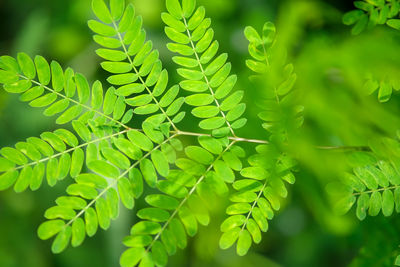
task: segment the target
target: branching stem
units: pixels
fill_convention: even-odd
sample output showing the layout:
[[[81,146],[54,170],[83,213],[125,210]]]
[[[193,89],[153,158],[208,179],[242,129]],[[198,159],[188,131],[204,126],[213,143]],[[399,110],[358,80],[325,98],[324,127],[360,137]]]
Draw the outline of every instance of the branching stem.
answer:
[[[220,159],[226,151],[228,151],[232,145],[234,145],[236,141],[232,141],[213,162],[209,166],[203,174],[197,181],[196,183],[191,189],[185,197],[180,203],[179,205],[170,216],[161,229],[154,238],[149,246],[147,247],[146,252],[150,251],[151,248],[154,244],[160,237],[163,232],[169,224],[179,211],[180,209],[194,192],[197,188],[199,184],[203,181],[208,172],[212,169],[216,161]]]
[[[148,157],[151,153],[159,148],[165,143],[177,136],[175,133],[174,135],[173,135],[166,139],[161,143],[156,146],[142,157],[142,158],[138,160],[133,164],[125,171],[111,183],[96,196],[87,206],[83,209],[72,219],[63,227],[66,227],[71,224],[78,218],[87,211],[87,209],[94,205],[99,198],[103,195],[111,188],[115,187],[115,186],[121,178],[122,178],[127,174],[134,168],[144,159]]]

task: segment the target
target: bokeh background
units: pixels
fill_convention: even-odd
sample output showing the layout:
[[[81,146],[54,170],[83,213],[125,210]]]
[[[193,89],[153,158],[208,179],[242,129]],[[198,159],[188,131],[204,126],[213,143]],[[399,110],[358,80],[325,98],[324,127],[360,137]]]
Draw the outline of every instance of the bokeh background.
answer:
[[[290,188],[289,196],[259,245],[254,245],[245,257],[236,256],[234,249],[223,251],[218,248],[219,226],[225,216],[226,199],[221,199],[213,211],[211,224],[208,228],[201,227],[197,236],[191,239],[185,251],[180,251],[169,260],[169,266],[247,266],[391,266],[400,248],[400,219],[395,215],[387,219],[381,215],[358,222],[352,209],[348,215],[338,216],[332,209],[332,200],[326,190],[328,183],[337,180],[347,167],[345,153],[314,149],[316,145],[337,146],[362,146],[368,144],[368,139],[383,135],[393,137],[400,125],[399,97],[395,95],[387,104],[378,103],[376,95],[367,96],[362,88],[366,77],[371,74],[378,80],[400,78],[400,32],[380,26],[356,36],[350,35],[350,29],[341,22],[342,13],[353,9],[352,0],[198,0],[206,9],[222,51],[228,52],[234,71],[239,77],[238,88],[245,89],[246,95],[248,125],[240,132],[240,136],[255,138],[262,136],[260,122],[256,116],[258,109],[253,103],[263,88],[255,88],[248,81],[249,72],[246,68],[247,44],[243,34],[244,26],[251,25],[260,31],[265,21],[272,21],[276,23],[282,45],[287,47],[289,61],[294,63],[298,78],[296,89],[300,91],[299,103],[305,106],[305,123],[292,147],[299,160],[299,169],[296,184]],[[51,243],[37,239],[36,228],[43,220],[43,213],[65,189],[68,183],[68,178],[51,189],[45,185],[37,192],[14,193],[11,189],[0,193],[0,267],[38,267],[61,266],[65,267],[118,266],[118,260],[123,248],[121,241],[135,221],[135,212],[121,209],[120,216],[107,231],[99,231],[95,237],[86,239],[80,248],[69,248],[60,255],[53,255],[50,251]],[[23,51],[33,56],[37,54],[59,61],[65,67],[69,66],[86,75],[91,82],[97,79],[105,81],[106,73],[99,68],[99,60],[94,51],[98,46],[92,41],[92,35],[85,22],[92,17],[89,0],[0,0],[0,53],[15,56],[17,52]],[[18,101],[18,97],[0,90],[0,146],[10,146],[30,136],[38,136],[41,132],[55,129],[54,119],[42,116],[40,111]],[[165,9],[163,0],[126,0],[134,3],[138,13],[143,16],[145,27],[174,81],[178,81],[170,53],[166,48],[167,39],[164,33],[160,14]],[[144,204],[139,201],[136,208]]]

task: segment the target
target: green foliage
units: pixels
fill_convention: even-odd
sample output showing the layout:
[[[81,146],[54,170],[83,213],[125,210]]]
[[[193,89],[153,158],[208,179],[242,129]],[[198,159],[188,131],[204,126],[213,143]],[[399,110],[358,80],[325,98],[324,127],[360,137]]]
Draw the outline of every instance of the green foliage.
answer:
[[[142,26],[142,18],[136,15],[133,4],[125,6],[124,0],[111,0],[108,5],[102,0],[92,0],[92,9],[98,20],[89,20],[88,26],[95,34],[93,40],[101,46],[95,53],[105,60],[99,65],[109,73],[107,80],[112,86],[104,91],[100,80],[90,84],[85,77],[69,68],[64,70],[55,60],[50,63],[39,55],[33,59],[24,53],[19,53],[16,60],[8,55],[0,57],[0,81],[7,92],[21,95],[20,99],[33,107],[44,108],[43,115],[56,117],[57,125],[70,124],[75,133],[63,128],[41,134],[40,138],[32,137],[11,147],[5,147],[0,150],[0,191],[14,186],[14,191],[37,190],[45,177],[50,187],[70,175],[72,179],[66,189],[66,195],[57,198],[54,205],[43,213],[46,220],[38,228],[38,237],[44,240],[53,238],[52,253],[61,253],[70,245],[77,248],[86,238],[94,236],[99,228],[107,230],[119,214],[120,202],[128,209],[134,209],[136,199],[142,197],[146,185],[158,192],[143,196],[148,206],[137,211],[138,222],[132,226],[130,233],[122,242],[129,248],[120,257],[120,266],[166,266],[169,257],[187,246],[187,236],[192,237],[197,233],[199,225],[208,225],[210,220],[209,209],[218,198],[228,195],[230,185],[237,191],[229,197],[234,203],[227,208],[228,217],[220,227],[223,233],[220,243],[221,248],[227,248],[237,241],[237,254],[246,254],[252,242],[259,243],[261,239],[260,230],[266,231],[274,210],[280,210],[280,199],[288,196],[283,180],[294,184],[293,168],[294,162],[272,136],[279,136],[280,142],[288,139],[289,124],[293,122],[285,117],[285,109],[292,108],[293,102],[289,100],[296,77],[292,65],[282,65],[272,49],[274,40],[275,26],[269,22],[265,25],[262,39],[250,28],[246,28],[245,33],[250,42],[249,49],[251,55],[260,62],[248,61],[248,66],[257,73],[257,85],[266,92],[263,105],[277,100],[270,108],[268,104],[260,115],[265,122],[263,126],[271,133],[270,141],[241,138],[235,132],[246,124],[247,119],[243,117],[246,106],[242,101],[244,91],[233,90],[237,80],[225,53],[218,54],[219,43],[215,40],[210,18],[205,18],[205,7],[196,7],[196,0],[166,0],[167,13],[162,13],[162,19],[166,24],[165,33],[173,42],[167,45],[168,49],[178,54],[172,58],[179,67],[176,72],[183,78],[178,85],[169,86],[168,76],[151,41],[146,41],[146,33]],[[186,103],[192,107],[191,112],[199,121],[199,132],[180,131],[176,125],[186,117],[182,107]],[[249,167],[242,167],[246,154],[239,142],[257,143],[257,153],[247,158]],[[182,146],[179,136],[195,136],[198,143]],[[134,116],[142,119],[141,129],[133,129],[128,125]],[[277,73],[281,76],[271,84],[259,84]],[[258,55],[260,44],[264,49],[264,55]],[[299,110],[295,115],[297,121],[302,121]],[[185,96],[180,96],[180,88],[186,91]],[[276,115],[273,121],[266,113]]]
[[[392,80],[387,80],[379,81],[371,77],[369,77],[365,83],[364,86],[363,90],[368,94],[372,94],[376,92],[378,92],[378,98],[379,102],[385,102],[389,101],[392,96],[393,93],[400,90],[400,80],[396,78],[390,79]]]
[[[355,1],[354,4],[357,9],[346,13],[343,17],[343,23],[347,25],[354,25],[352,29],[352,34],[356,35],[359,34],[367,28],[375,27],[373,26],[377,25],[386,24],[391,27],[395,29],[400,30],[400,21],[399,17],[400,7],[400,1],[396,0],[366,0],[362,1]]]
[[[295,103],[297,97],[296,90],[293,89],[297,77],[294,71],[293,64],[285,64],[285,50],[280,46],[276,39],[276,31],[275,26],[270,22],[266,22],[263,27],[261,37],[253,27],[249,26],[245,28],[245,35],[249,42],[248,51],[252,58],[246,61],[246,65],[256,74],[250,77],[251,80],[263,89],[262,94],[263,98],[258,105],[264,111],[259,114],[259,118],[264,121],[263,127],[272,134],[270,138],[283,140],[287,139],[287,135],[290,130],[301,126],[304,120],[302,114],[304,107]]]

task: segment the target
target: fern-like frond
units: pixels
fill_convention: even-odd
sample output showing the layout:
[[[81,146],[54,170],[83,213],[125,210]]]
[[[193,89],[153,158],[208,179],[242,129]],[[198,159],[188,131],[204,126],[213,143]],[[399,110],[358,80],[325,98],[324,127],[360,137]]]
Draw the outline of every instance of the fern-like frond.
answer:
[[[245,104],[240,104],[243,96],[243,91],[239,91],[231,92],[237,80],[237,75],[230,75],[231,69],[231,63],[227,62],[228,56],[226,53],[217,55],[219,46],[218,41],[213,41],[214,33],[211,27],[211,18],[205,18],[205,8],[202,6],[196,9],[196,0],[182,1],[182,6],[179,0],[168,0],[166,3],[168,13],[162,13],[162,19],[166,23],[165,34],[174,42],[167,44],[168,49],[181,55],[173,57],[174,62],[181,66],[177,71],[180,76],[184,79],[179,85],[184,89],[192,94],[185,99],[188,104],[194,106],[192,113],[195,117],[200,118],[199,127],[205,130],[212,130],[214,136],[220,137],[230,134],[235,135],[234,130],[243,127],[247,121],[245,118],[241,118],[245,110]]]
[[[345,213],[349,211],[356,202],[356,215],[360,220],[364,220],[367,215],[376,216],[382,211],[384,216],[391,216],[395,208],[396,212],[400,212],[400,167],[399,163],[400,155],[400,143],[396,140],[388,138],[383,138],[370,142],[370,147],[373,153],[365,152],[359,152],[352,156],[353,173],[346,173],[342,179],[342,183],[336,186],[332,186],[331,191],[339,196],[341,200],[337,204],[336,209],[340,212]]]
[[[400,91],[400,79],[396,78],[389,80],[385,80],[377,81],[379,80],[372,78],[374,77],[369,77],[366,81],[364,85],[364,91],[368,94],[374,94],[372,93],[378,92],[378,98],[379,102],[383,103],[389,101],[395,91]]]
[[[237,192],[231,195],[229,200],[233,202],[227,209],[226,212],[229,216],[221,225],[221,230],[223,234],[220,239],[220,248],[225,249],[231,247],[237,240],[237,254],[241,256],[245,255],[252,244],[252,240],[257,244],[262,241],[261,232],[266,232],[268,229],[268,220],[272,219],[274,215],[274,210],[277,211],[281,208],[281,198],[287,198],[287,190],[284,181],[293,184],[295,180],[292,170],[295,165],[294,161],[284,153],[280,153],[275,146],[271,145],[259,145],[256,149],[258,153],[249,157],[248,161],[250,166],[242,169],[240,173],[244,178],[238,180],[233,183],[233,187]]]
[[[351,32],[355,35],[359,34],[367,28],[375,27],[373,26],[378,25],[386,24],[391,27],[395,29],[400,30],[400,19],[398,19],[399,14],[400,10],[400,1],[398,0],[387,1],[383,0],[366,0],[362,1],[355,1],[354,4],[357,9],[346,13],[343,17],[343,23],[347,25],[354,25]]]
[[[179,86],[173,86],[166,91],[168,83],[168,74],[167,70],[163,69],[161,61],[159,59],[159,52],[153,48],[152,41],[146,41],[146,33],[142,26],[142,18],[139,16],[135,16],[135,9],[131,3],[125,8],[124,1],[112,1],[110,2],[111,12],[103,0],[92,0],[92,6],[93,10],[100,21],[91,20],[87,23],[94,33],[95,31],[94,40],[104,48],[96,49],[96,53],[106,61],[101,63],[102,68],[112,74],[106,81],[118,87],[115,93],[121,97],[126,97],[125,101],[127,105],[132,106],[134,114],[145,115],[153,114],[159,110],[163,116],[163,120],[159,119],[159,123],[163,123],[166,119],[172,127],[177,130],[175,124],[181,121],[184,117],[185,113],[179,110],[184,102],[184,97],[177,97],[179,90]],[[112,8],[116,2],[118,2],[118,14],[115,15],[116,10]]]
[[[242,165],[239,157],[244,157],[244,151],[238,146],[234,146],[235,142],[226,142],[207,136],[198,137],[200,146],[190,146],[185,149],[186,158],[177,159],[176,166],[180,169],[172,170],[165,180],[160,180],[157,184],[160,194],[149,195],[144,199],[151,207],[139,210],[137,214],[142,220],[134,225],[131,229],[131,235],[125,238],[124,243],[129,248],[122,255],[120,261],[121,266],[134,266],[139,263],[152,265],[163,266],[167,264],[168,256],[176,253],[177,248],[184,249],[187,244],[187,235],[191,237],[197,233],[198,224],[209,225],[209,216],[205,204],[214,199],[213,194],[222,195],[228,193],[228,188],[225,183],[232,183],[235,179],[234,170],[240,171]]]
[[[34,62],[26,53],[19,53],[16,60],[9,56],[4,56],[0,57],[0,81],[7,92],[21,94],[20,100],[27,102],[33,107],[48,107],[44,110],[43,114],[47,116],[52,116],[57,114],[56,124],[64,124],[78,118],[85,123],[96,116],[108,122],[108,124],[120,127],[129,128],[125,125],[132,117],[131,112],[125,113],[125,105],[123,97],[117,97],[114,93],[114,88],[109,88],[106,93],[103,100],[103,91],[102,84],[98,81],[94,82],[91,89],[87,80],[82,74],[76,73],[69,67],[64,71],[60,65],[55,60],[49,64],[42,56],[36,56]]]
[[[269,22],[264,24],[261,36],[253,27],[249,26],[245,28],[245,35],[249,42],[248,51],[252,58],[246,61],[246,65],[256,74],[249,78],[260,88],[262,100],[260,101],[259,106],[263,111],[258,115],[264,122],[262,126],[274,136],[282,136],[283,140],[287,138],[286,134],[290,129],[300,127],[304,119],[302,115],[303,110],[303,106],[297,105],[294,101],[297,92],[293,88],[297,77],[292,64],[286,64],[284,58],[285,51],[277,45],[276,38],[276,29],[273,23]]]
[[[174,135],[167,138],[154,147],[152,142],[143,134],[137,131],[132,130],[126,133],[131,142],[148,152],[143,155],[128,140],[121,137],[114,140],[114,145],[126,153],[124,154],[115,149],[108,143],[101,143],[99,147],[93,146],[87,149],[86,156],[86,165],[93,173],[81,173],[75,179],[75,183],[68,186],[67,191],[68,195],[57,199],[57,205],[48,209],[45,213],[47,221],[41,224],[38,230],[38,234],[41,239],[48,239],[57,234],[53,242],[52,249],[53,253],[59,253],[65,249],[70,242],[74,246],[79,246],[84,240],[85,236],[93,236],[99,227],[106,230],[110,225],[110,221],[118,217],[120,200],[126,208],[132,209],[134,205],[134,198],[141,196],[143,189],[143,178],[151,188],[157,184],[157,173],[162,176],[167,176],[169,172],[170,155],[174,146],[179,148],[179,142]],[[135,158],[134,162],[130,162],[129,158]]]
[[[41,134],[40,138],[34,137],[30,137],[24,142],[18,142],[14,148],[10,147],[3,147],[0,152],[3,157],[0,157],[0,190],[5,190],[14,185],[14,191],[21,192],[29,188],[34,191],[38,189],[42,184],[43,179],[46,178],[49,186],[54,186],[58,181],[63,179],[69,175],[74,178],[80,174],[84,161],[84,148],[91,145],[123,134],[126,130],[99,138],[91,138],[85,143],[80,144],[76,136],[68,130],[63,129],[59,129],[52,132],[46,132]]]

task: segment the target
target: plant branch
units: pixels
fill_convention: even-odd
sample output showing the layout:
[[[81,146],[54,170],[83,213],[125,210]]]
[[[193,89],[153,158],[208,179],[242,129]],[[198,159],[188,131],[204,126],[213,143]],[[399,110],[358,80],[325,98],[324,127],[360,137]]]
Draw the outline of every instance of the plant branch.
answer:
[[[87,209],[94,205],[99,198],[103,195],[111,188],[115,187],[119,180],[129,173],[130,170],[134,168],[144,159],[148,157],[151,153],[159,148],[165,143],[177,136],[177,134],[175,134],[166,139],[151,150],[133,164],[125,171],[111,183],[93,199],[87,206],[83,209],[72,219],[63,227],[66,227],[71,224],[78,218],[87,211]]]
[[[139,74],[139,72],[133,62],[127,50],[122,38],[121,33],[120,33],[116,24],[114,20],[113,22],[113,26],[117,33],[118,37],[119,40],[121,44],[125,54],[136,75],[137,75],[140,81],[143,85],[148,93],[161,111],[166,117],[175,131],[178,131],[178,129],[171,119],[160,105],[158,101],[155,97],[152,92],[148,87],[143,79]]]
[[[21,78],[28,80],[29,80],[33,83],[40,86],[53,93],[77,105],[81,106],[86,109],[94,112],[98,114],[103,117],[107,118],[107,119],[116,123],[126,129],[130,129],[129,128],[128,126],[113,118],[99,111],[94,109],[91,107],[81,103],[58,92],[57,92],[53,89],[38,82],[34,80],[30,80],[30,79],[22,75],[18,74]]]
[[[9,170],[16,170],[21,169],[27,166],[30,166],[35,165],[39,163],[47,161],[53,158],[55,158],[67,153],[74,151],[79,148],[87,146],[87,145],[111,138],[125,133],[134,129],[125,129],[125,130],[103,137],[96,139],[90,141],[71,148],[62,152],[58,153],[48,157],[41,159],[37,161],[33,161],[29,163],[22,165]]]
[[[214,92],[210,85],[210,84],[206,75],[199,57],[193,42],[191,34],[188,28],[187,22],[185,17],[183,16],[182,16],[184,24],[186,28],[186,31],[190,41],[191,46],[195,56],[200,69],[203,75],[203,77],[213,98],[215,103],[224,119],[231,132],[234,137],[236,137],[235,133],[231,125],[227,119],[225,113],[221,110],[220,105],[218,101],[215,96]]]
[[[352,194],[353,196],[357,196],[363,194],[367,194],[371,193],[378,192],[400,188],[400,185],[394,185],[394,186],[379,188],[374,190],[370,190],[361,192],[357,192]]]
[[[225,149],[209,166],[203,174],[198,180],[185,197],[180,203],[179,205],[174,211],[169,218],[165,223],[161,229],[154,238],[150,245],[147,247],[146,252],[148,252],[161,235],[166,228],[179,211],[181,207],[182,207],[197,188],[199,184],[203,181],[208,172],[212,169],[216,161],[218,161],[226,151],[228,151],[232,145],[234,145],[236,141],[232,141]]]

